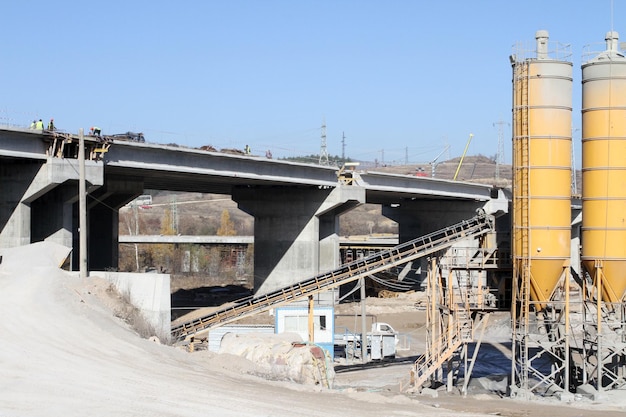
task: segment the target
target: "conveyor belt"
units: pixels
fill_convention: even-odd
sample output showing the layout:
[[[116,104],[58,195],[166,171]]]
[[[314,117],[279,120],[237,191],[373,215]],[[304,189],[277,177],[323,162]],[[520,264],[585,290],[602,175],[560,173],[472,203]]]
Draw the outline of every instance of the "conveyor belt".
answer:
[[[449,247],[461,239],[482,235],[493,229],[493,216],[482,213],[472,218],[386,250],[378,252],[372,255],[341,266],[335,270],[327,272],[301,282],[257,297],[240,300],[227,308],[173,327],[171,331],[173,343],[182,341],[200,332],[232,322],[248,316],[254,315],[271,309],[359,279],[408,262]]]

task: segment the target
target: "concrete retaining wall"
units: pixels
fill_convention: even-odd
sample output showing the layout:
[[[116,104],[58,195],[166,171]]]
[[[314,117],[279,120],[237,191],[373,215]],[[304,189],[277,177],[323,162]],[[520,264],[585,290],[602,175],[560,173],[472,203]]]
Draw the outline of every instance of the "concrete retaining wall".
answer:
[[[141,310],[146,321],[154,327],[156,334],[164,344],[171,342],[171,309],[170,278],[170,274],[146,273],[108,272],[103,273],[105,279],[113,284],[122,295],[127,296],[132,305]]]

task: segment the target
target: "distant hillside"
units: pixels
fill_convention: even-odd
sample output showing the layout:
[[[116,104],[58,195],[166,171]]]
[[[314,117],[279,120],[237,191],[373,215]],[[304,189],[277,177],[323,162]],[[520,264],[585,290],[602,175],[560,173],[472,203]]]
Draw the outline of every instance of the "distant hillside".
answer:
[[[497,168],[496,163],[493,159],[480,155],[476,156],[466,156],[459,168],[460,157],[437,163],[434,168],[434,176],[433,173],[433,166],[429,164],[422,164],[395,166],[376,166],[364,168],[368,171],[373,171],[386,172],[405,175],[419,175],[443,179],[452,180],[458,168],[457,180],[481,183],[486,184],[491,184],[506,188],[511,187],[512,173],[512,169],[511,165],[501,165]]]
[[[455,158],[439,163],[435,166],[434,177],[449,180],[453,179],[458,168],[457,180],[485,184],[489,184],[504,188],[512,188],[512,165],[501,165],[498,167],[493,159],[480,155],[477,156],[466,156],[459,169],[460,157]],[[363,168],[364,170],[371,171],[386,172],[405,175],[421,175],[429,177],[433,176],[433,167],[428,164],[416,164],[414,165],[390,166],[372,166]],[[582,174],[580,170],[576,170],[576,194],[580,195],[582,188]],[[496,168],[498,172],[496,176]]]

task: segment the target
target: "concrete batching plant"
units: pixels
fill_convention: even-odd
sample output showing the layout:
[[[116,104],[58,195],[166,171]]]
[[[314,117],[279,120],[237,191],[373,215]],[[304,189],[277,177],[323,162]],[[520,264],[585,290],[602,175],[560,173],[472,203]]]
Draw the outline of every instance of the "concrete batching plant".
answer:
[[[548,31],[539,30],[531,48],[517,47],[510,59],[512,70],[512,124],[513,170],[512,209],[504,224],[480,239],[475,248],[459,257],[466,263],[445,260],[463,254],[459,247],[431,257],[428,275],[428,350],[416,363],[412,375],[416,389],[430,380],[430,387],[446,384],[450,391],[455,378],[464,380],[461,392],[465,393],[484,330],[492,313],[510,309],[512,333],[509,393],[511,397],[558,396],[563,400],[573,399],[574,393],[599,399],[602,391],[626,387],[626,193],[626,56],[618,48],[618,34],[612,31],[606,34],[606,49],[589,55],[582,65],[582,204],[572,196],[572,114],[573,68],[569,46],[549,41]],[[492,294],[498,302],[486,303],[481,297],[484,288],[498,289]],[[478,262],[473,252],[494,262]],[[470,342],[476,344],[471,359],[467,346]],[[510,226],[510,238],[502,231]],[[507,265],[509,243],[511,265]]]
[[[572,63],[567,61],[566,49],[556,44],[551,49],[546,31],[537,31],[535,57],[527,58],[518,52],[510,57],[513,70],[513,160],[514,177],[512,235],[513,252],[512,319],[513,327],[511,396],[529,396],[536,393],[565,395],[581,389],[594,393],[626,385],[626,309],[623,301],[626,290],[626,59],[617,46],[618,33],[610,31],[606,37],[606,50],[596,54],[582,65],[582,146],[583,178],[581,252],[582,268],[570,268],[571,226],[571,141]],[[583,272],[572,276],[570,270]]]

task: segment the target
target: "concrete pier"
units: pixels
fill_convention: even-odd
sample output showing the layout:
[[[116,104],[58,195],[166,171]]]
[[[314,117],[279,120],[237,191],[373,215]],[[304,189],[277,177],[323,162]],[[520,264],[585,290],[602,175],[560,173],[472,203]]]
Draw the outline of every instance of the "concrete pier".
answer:
[[[0,218],[5,225],[0,231],[0,247],[12,247],[26,245],[36,241],[50,241],[72,248],[73,231],[72,227],[73,205],[78,199],[78,161],[73,159],[49,158],[45,161],[35,160],[26,160],[17,162],[5,161],[0,165],[0,193],[3,197],[0,203]],[[88,190],[101,186],[104,182],[104,168],[102,163],[90,161],[86,164],[86,179],[89,184]]]
[[[294,282],[338,267],[340,263],[339,254],[338,219],[339,215],[365,202],[365,189],[361,187],[340,185],[336,188],[312,187],[307,188],[285,187],[262,187],[248,188],[238,187],[233,190],[233,200],[237,202],[240,209],[254,216],[255,260],[254,286],[256,294],[263,294],[288,285]]]

